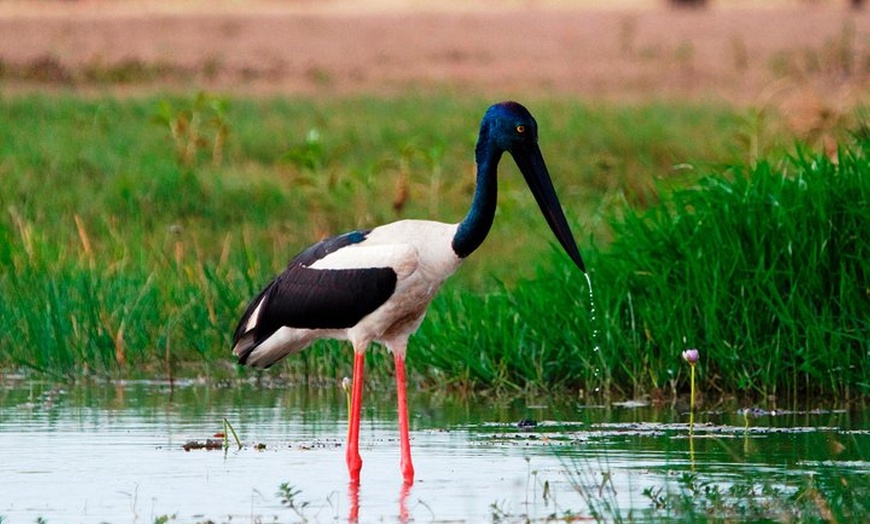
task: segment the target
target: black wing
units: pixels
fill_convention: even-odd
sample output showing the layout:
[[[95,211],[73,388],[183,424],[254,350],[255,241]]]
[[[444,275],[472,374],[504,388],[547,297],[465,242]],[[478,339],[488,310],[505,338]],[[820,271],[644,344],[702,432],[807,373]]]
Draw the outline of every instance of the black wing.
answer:
[[[275,279],[249,304],[235,331],[234,340],[240,363],[244,363],[251,351],[282,327],[317,329],[338,329],[351,327],[386,302],[395,290],[397,276],[393,268],[337,269],[312,269],[307,266],[343,247],[363,241],[369,231],[358,231],[325,240],[308,248],[292,259],[286,270]],[[251,318],[256,312],[256,317],[251,324]]]

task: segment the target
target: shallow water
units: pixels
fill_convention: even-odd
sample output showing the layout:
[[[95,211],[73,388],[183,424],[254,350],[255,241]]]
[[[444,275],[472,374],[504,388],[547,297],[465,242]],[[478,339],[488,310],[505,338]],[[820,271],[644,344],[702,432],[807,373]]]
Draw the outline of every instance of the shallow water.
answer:
[[[249,522],[344,521],[356,515],[361,522],[406,520],[472,522],[565,516],[652,511],[650,497],[642,492],[672,486],[681,473],[693,473],[724,485],[761,482],[792,489],[811,476],[820,485],[846,476],[869,474],[870,426],[866,414],[832,410],[776,414],[761,412],[745,416],[732,409],[698,413],[691,434],[686,413],[635,405],[591,406],[565,399],[504,404],[483,398],[471,402],[420,394],[410,396],[413,457],[417,474],[414,486],[406,490],[401,483],[394,399],[390,392],[367,391],[361,431],[362,479],[358,492],[348,488],[343,449],[347,418],[344,393],[338,388],[259,388],[248,385],[219,388],[198,384],[114,383],[101,386],[59,386],[8,380],[0,392],[0,515],[4,522],[33,522],[40,517],[50,522],[153,522],[164,515],[179,522]],[[242,450],[183,450],[188,441],[204,442],[222,429],[225,416],[244,442]],[[282,499],[279,488],[285,482],[292,497]],[[535,420],[533,427],[519,428],[518,421]]]

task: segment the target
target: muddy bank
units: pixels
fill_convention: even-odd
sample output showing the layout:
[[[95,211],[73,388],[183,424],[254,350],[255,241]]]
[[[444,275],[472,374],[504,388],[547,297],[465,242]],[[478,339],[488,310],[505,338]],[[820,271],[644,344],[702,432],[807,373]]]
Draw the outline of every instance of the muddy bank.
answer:
[[[838,4],[674,10],[653,7],[608,9],[568,8],[558,3],[541,6],[428,10],[407,8],[359,9],[306,9],[304,3],[292,3],[284,9],[267,8],[276,4],[256,3],[249,9],[213,9],[195,3],[184,9],[144,9],[135,1],[110,8],[97,2],[69,2],[29,9],[19,7],[0,10],[0,76],[6,90],[59,88],[139,90],[202,88],[251,94],[300,93],[306,94],[393,93],[412,89],[457,88],[499,97],[559,94],[622,100],[685,98],[726,101],[739,104],[794,103],[812,106],[851,105],[867,96],[870,72],[870,11],[851,11]]]

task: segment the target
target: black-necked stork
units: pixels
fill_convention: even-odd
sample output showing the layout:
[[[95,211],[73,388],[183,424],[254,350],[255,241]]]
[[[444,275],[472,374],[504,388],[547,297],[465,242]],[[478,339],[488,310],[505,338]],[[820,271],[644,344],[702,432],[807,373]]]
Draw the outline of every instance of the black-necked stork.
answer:
[[[503,102],[489,107],[482,120],[476,149],[477,183],[470,210],[462,222],[452,224],[423,220],[403,220],[367,230],[355,231],[321,241],[298,254],[288,265],[248,306],[235,331],[233,352],[241,364],[265,368],[323,338],[350,340],[354,350],[353,378],[346,459],[352,484],[358,484],[362,464],[358,446],[365,352],[372,342],[382,343],[394,356],[397,386],[402,474],[407,485],[413,483],[414,471],[411,461],[405,388],[405,356],[409,336],[417,330],[434,295],[441,285],[484,240],[494,219],[497,199],[497,167],[504,151],[511,154],[527,182],[550,227],[566,252],[582,272],[586,270],[560,205],[538,144],[537,122],[526,108],[515,102]]]

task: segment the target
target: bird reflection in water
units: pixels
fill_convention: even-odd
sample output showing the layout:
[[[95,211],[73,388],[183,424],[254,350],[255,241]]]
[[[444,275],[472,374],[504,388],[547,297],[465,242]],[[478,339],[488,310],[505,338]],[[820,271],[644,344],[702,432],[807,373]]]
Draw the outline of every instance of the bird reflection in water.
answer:
[[[360,501],[360,484],[355,482],[349,482],[348,487],[349,505],[350,509],[348,517],[348,522],[356,523],[359,522]],[[403,482],[399,494],[399,509],[398,518],[399,522],[404,523],[409,522],[410,517],[407,505],[407,500],[413,485]]]

